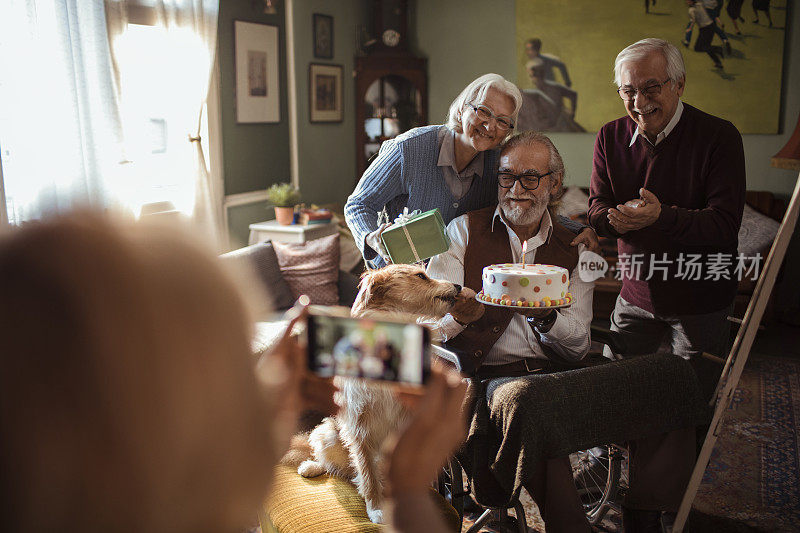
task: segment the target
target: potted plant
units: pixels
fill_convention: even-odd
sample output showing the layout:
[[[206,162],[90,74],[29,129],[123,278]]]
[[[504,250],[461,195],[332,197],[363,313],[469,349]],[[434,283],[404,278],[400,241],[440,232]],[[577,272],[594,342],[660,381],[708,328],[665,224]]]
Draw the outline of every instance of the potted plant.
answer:
[[[286,225],[292,224],[295,204],[300,200],[300,192],[289,183],[279,183],[271,185],[267,190],[267,200],[274,206],[276,219],[279,224]]]

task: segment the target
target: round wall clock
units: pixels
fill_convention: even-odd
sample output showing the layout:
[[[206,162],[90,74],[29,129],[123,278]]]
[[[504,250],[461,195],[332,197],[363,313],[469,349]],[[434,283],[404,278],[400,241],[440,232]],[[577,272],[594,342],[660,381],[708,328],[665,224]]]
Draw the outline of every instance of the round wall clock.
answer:
[[[383,32],[382,36],[382,40],[385,45],[390,47],[394,47],[398,45],[400,41],[400,33],[393,29],[388,29]]]

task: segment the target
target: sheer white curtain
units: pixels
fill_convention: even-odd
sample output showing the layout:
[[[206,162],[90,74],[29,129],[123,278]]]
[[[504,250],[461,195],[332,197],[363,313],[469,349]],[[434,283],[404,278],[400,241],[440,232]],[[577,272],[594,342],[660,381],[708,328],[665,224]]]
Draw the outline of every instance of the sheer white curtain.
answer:
[[[130,182],[125,195],[140,204],[161,201],[171,201],[177,209],[191,216],[194,227],[219,244],[221,195],[210,178],[201,141],[205,130],[203,116],[216,47],[218,0],[105,0],[109,40],[113,66],[119,89],[119,98]]]
[[[117,111],[103,5],[100,1],[74,0],[3,0],[0,4],[0,144],[5,205],[0,205],[12,223],[16,224],[77,205],[107,205],[115,203],[113,188],[120,176],[119,171],[122,157],[119,115]]]

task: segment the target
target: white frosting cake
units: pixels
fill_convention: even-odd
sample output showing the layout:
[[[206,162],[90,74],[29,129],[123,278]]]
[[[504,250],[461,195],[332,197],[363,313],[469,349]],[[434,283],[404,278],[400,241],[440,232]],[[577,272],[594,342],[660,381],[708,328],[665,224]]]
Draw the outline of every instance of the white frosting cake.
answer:
[[[526,264],[524,268],[521,264],[497,264],[488,266],[483,269],[482,282],[482,290],[478,296],[481,300],[492,303],[512,306],[527,307],[546,307],[570,304],[573,296],[568,292],[569,284],[569,273],[567,269],[553,265],[535,264]]]

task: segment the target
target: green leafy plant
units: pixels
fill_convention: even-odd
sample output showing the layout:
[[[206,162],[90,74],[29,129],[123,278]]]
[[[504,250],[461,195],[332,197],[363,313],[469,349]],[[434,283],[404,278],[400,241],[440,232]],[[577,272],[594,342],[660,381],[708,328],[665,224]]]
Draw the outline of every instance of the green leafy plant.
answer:
[[[298,190],[293,187],[290,183],[277,183],[279,184],[274,184],[267,189],[267,199],[274,207],[292,207],[300,201],[300,194]]]

